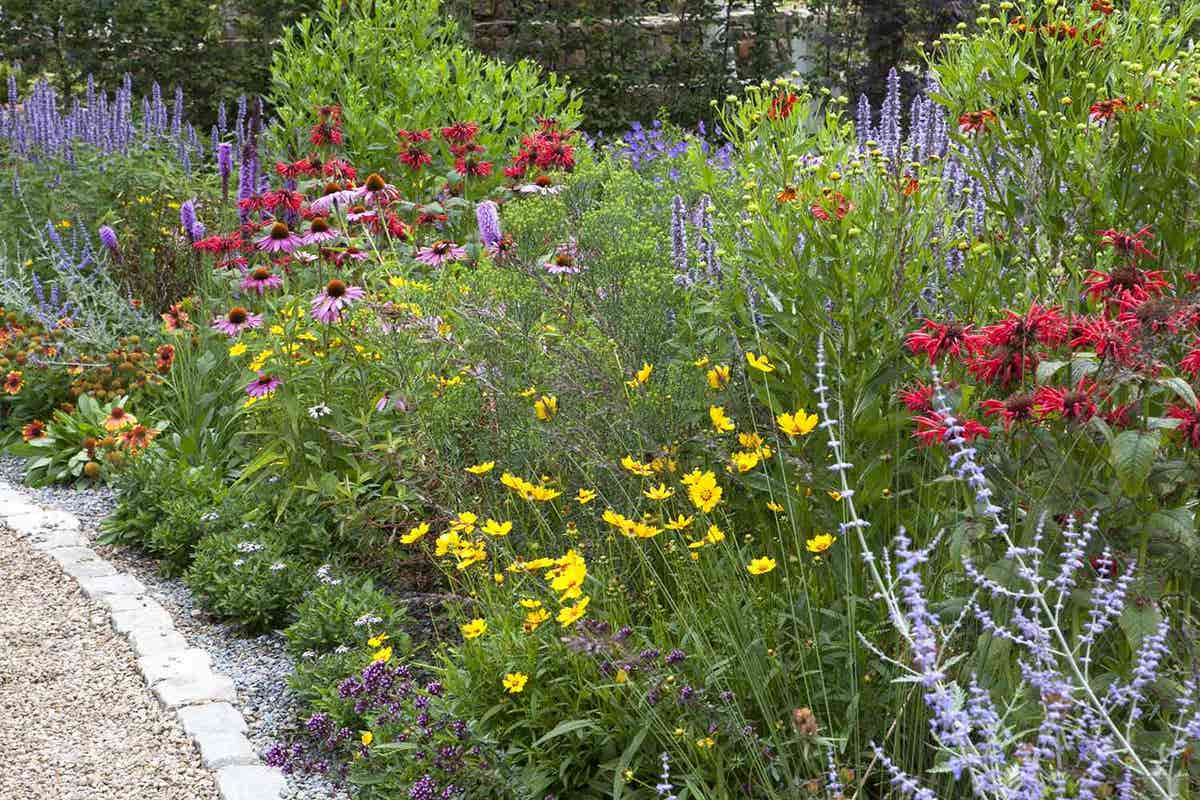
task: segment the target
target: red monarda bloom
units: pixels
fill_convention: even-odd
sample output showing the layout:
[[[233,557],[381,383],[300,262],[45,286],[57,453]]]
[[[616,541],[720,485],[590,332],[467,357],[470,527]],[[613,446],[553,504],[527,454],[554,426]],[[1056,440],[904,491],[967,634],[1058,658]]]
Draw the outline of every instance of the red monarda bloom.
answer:
[[[1016,346],[1000,345],[972,357],[967,364],[968,369],[978,380],[1000,386],[1007,386],[1021,381],[1027,373],[1035,371],[1040,360],[1035,350]]]
[[[978,134],[985,130],[988,125],[998,120],[998,118],[994,111],[988,109],[970,112],[962,114],[958,119],[959,132],[965,135],[973,135]]]
[[[464,144],[473,140],[479,131],[479,127],[475,122],[455,122],[448,126],[441,128],[441,135],[447,141],[453,143]]]
[[[548,140],[537,149],[535,160],[536,166],[543,170],[558,169],[565,171],[571,171],[575,165],[574,152],[572,147],[564,142],[556,139]]]
[[[314,175],[317,171],[312,162],[306,158],[302,158],[292,163],[280,162],[275,163],[275,169],[278,175],[286,179],[294,180],[301,176],[307,176]]]
[[[1133,299],[1146,300],[1153,296],[1161,295],[1163,290],[1170,285],[1163,278],[1163,270],[1144,270],[1131,263],[1116,267],[1110,274],[1097,270],[1090,270],[1086,279],[1087,293],[1095,299],[1105,298],[1111,301],[1128,295]]]
[[[399,156],[399,160],[406,166],[415,172],[432,163],[432,156],[414,143],[403,148]]]
[[[932,446],[946,439],[948,427],[944,416],[936,411],[912,418],[918,427],[913,435],[917,438],[922,446]],[[990,432],[987,427],[975,420],[968,419],[959,422],[962,428],[962,435],[965,440],[972,441],[981,436],[985,438],[990,437]]]
[[[1081,422],[1086,421],[1095,415],[1097,408],[1094,398],[1097,386],[1085,377],[1080,379],[1076,387],[1068,389],[1044,386],[1038,389],[1034,396],[1034,411],[1043,419],[1059,416],[1067,420]]]
[[[1034,302],[1026,314],[1019,314],[1010,310],[1005,310],[1006,318],[1000,322],[984,327],[975,337],[979,344],[986,344],[995,347],[1007,347],[1021,349],[1031,349],[1037,342],[1049,347],[1056,347],[1064,342],[1068,334],[1067,322],[1061,315],[1059,307],[1047,307]]]
[[[236,231],[226,235],[213,235],[199,240],[193,243],[193,249],[216,254],[228,253],[239,250],[243,247],[243,240],[240,232]]]
[[[767,115],[769,119],[773,120],[784,119],[790,116],[799,98],[794,92],[789,91],[773,96]]]
[[[276,216],[281,216],[285,211],[295,213],[299,212],[305,198],[298,192],[286,189],[278,189],[266,193],[261,197],[262,206],[268,209]]]
[[[1105,248],[1110,247],[1129,257],[1131,261],[1141,257],[1155,259],[1154,255],[1145,245],[1145,240],[1154,238],[1149,227],[1144,227],[1134,233],[1121,232],[1115,229],[1102,230],[1097,232],[1101,239],[1101,246]]]
[[[971,338],[971,327],[954,322],[940,324],[926,318],[920,330],[910,333],[904,341],[913,353],[925,352],[931,365],[947,354],[957,357],[970,354],[975,351]]]
[[[398,131],[398,137],[405,142],[416,143],[429,142],[432,138],[432,133],[430,129],[416,130],[410,130],[402,129]]]
[[[1098,357],[1124,365],[1128,365],[1139,350],[1127,327],[1107,318],[1094,318],[1087,321],[1082,327],[1079,332],[1069,343],[1072,349],[1087,348],[1093,349]]]
[[[1180,420],[1181,424],[1174,431],[1181,435],[1185,442],[1195,449],[1200,449],[1200,408],[1189,408],[1173,405],[1167,409],[1167,417]]]
[[[919,382],[913,386],[898,391],[897,396],[911,412],[927,412],[932,410],[932,401],[934,393],[934,387]]]
[[[1190,351],[1187,353],[1180,363],[1180,370],[1193,376],[1200,375],[1200,336],[1192,342]]]
[[[322,168],[322,172],[325,177],[341,181],[355,181],[357,177],[357,172],[355,168],[345,160],[339,159],[331,159],[323,164]]]
[[[1026,393],[1016,393],[1003,400],[997,399],[984,400],[981,405],[986,416],[992,417],[1001,416],[1006,431],[1010,429],[1013,423],[1024,422],[1032,420],[1034,415],[1034,397]]]
[[[487,177],[492,173],[493,167],[492,163],[487,161],[478,160],[473,156],[467,156],[456,159],[455,166],[456,171],[464,177]]]

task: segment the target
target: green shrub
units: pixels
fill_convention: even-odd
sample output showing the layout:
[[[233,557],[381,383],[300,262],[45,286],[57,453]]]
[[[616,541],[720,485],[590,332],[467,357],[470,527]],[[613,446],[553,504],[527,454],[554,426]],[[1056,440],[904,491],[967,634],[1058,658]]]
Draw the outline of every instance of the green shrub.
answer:
[[[511,65],[479,54],[462,43],[455,23],[442,12],[439,0],[326,1],[318,15],[307,17],[286,33],[277,50],[272,69],[272,96],[277,122],[273,132],[284,148],[305,152],[308,147],[288,138],[310,127],[316,106],[341,105],[345,117],[346,153],[358,167],[382,168],[395,164],[398,129],[434,128],[458,120],[480,123],[479,142],[497,156],[539,117],[551,117],[572,128],[579,120],[579,100],[552,74],[544,74],[533,62],[521,61]]]
[[[291,619],[306,582],[312,578],[309,566],[291,557],[283,539],[275,534],[250,525],[245,528],[214,534],[203,539],[196,548],[194,562],[186,576],[187,583],[206,607],[219,616],[237,621],[250,631],[262,631],[282,626]]]
[[[333,578],[329,565],[319,568],[321,583],[306,595],[296,613],[296,620],[285,631],[290,652],[298,658],[304,653],[323,654],[341,647],[359,647],[367,640],[381,632],[388,633],[387,644],[401,654],[408,653],[409,637],[400,629],[406,620],[405,609],[396,607],[385,593],[375,588],[371,579],[359,576]]]

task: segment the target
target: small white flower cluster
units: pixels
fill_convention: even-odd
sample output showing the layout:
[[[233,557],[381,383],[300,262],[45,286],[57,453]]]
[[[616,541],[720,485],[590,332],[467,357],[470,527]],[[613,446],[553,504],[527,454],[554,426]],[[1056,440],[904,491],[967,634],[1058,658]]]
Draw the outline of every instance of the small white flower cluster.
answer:
[[[354,623],[355,627],[360,627],[377,625],[382,623],[382,619],[372,614],[364,614],[357,619]]]
[[[263,547],[260,543],[252,541],[242,541],[236,545],[237,551],[244,554],[249,554],[261,551]]]
[[[320,583],[330,586],[336,586],[341,584],[343,580],[332,577],[332,568],[330,564],[322,564],[316,571],[316,576]]]

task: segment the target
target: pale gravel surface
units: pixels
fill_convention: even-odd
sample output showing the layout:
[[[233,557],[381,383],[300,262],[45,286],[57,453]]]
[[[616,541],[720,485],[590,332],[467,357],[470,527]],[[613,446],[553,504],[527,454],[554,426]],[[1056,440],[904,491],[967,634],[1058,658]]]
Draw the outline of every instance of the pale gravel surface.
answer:
[[[0,476],[39,504],[52,505],[75,514],[81,522],[81,535],[100,556],[110,561],[118,571],[130,573],[147,587],[147,594],[159,602],[173,617],[175,628],[191,646],[202,648],[211,655],[213,671],[226,674],[234,680],[238,694],[238,706],[248,725],[247,737],[260,755],[281,736],[297,714],[296,701],[287,686],[287,678],[293,670],[291,658],[285,651],[283,637],[277,633],[251,638],[241,636],[234,626],[216,621],[205,615],[182,579],[162,576],[155,560],[133,549],[95,544],[100,522],[116,506],[114,492],[104,487],[80,490],[60,487],[29,488],[22,484],[23,466],[19,459],[0,456]],[[283,800],[322,800],[333,795],[329,785],[313,777],[291,775],[282,796]],[[0,760],[5,749],[0,738]],[[1,790],[0,800],[10,800]]]
[[[85,598],[74,579],[62,572],[58,564],[7,529],[0,530],[0,799],[17,800],[212,800],[218,796],[211,773],[202,766],[197,752],[171,712],[160,707],[141,678],[130,645],[110,627],[107,610]]]

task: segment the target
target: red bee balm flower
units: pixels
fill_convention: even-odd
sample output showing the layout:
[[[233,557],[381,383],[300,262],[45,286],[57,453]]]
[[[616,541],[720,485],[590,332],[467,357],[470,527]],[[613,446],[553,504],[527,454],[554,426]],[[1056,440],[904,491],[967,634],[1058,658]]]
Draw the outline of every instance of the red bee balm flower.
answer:
[[[1085,377],[1080,380],[1074,389],[1051,387],[1040,387],[1034,395],[1034,409],[1042,419],[1059,416],[1069,420],[1083,422],[1095,415],[1097,409],[1094,397],[1096,385]]]
[[[932,401],[934,393],[934,387],[918,382],[916,385],[899,391],[897,396],[911,412],[927,412],[932,410]]]
[[[1117,300],[1128,294],[1130,298],[1143,300],[1162,294],[1162,290],[1168,287],[1168,283],[1163,279],[1163,271],[1153,271],[1143,270],[1131,263],[1116,268],[1110,273],[1094,270],[1090,270],[1086,279],[1087,293],[1095,299],[1104,297],[1110,300]]]
[[[1200,450],[1200,408],[1189,408],[1173,405],[1167,409],[1167,417],[1180,420],[1181,424],[1175,429],[1192,448]]]
[[[1200,374],[1200,336],[1191,344],[1191,350],[1188,352],[1180,363],[1180,367],[1181,371],[1194,376]]]
[[[981,404],[986,417],[1001,416],[1006,430],[1009,430],[1014,422],[1025,422],[1033,419],[1034,401],[1031,395],[1024,393],[1017,393],[1003,400],[995,399],[984,400]]]
[[[910,333],[904,341],[913,353],[924,352],[928,355],[930,365],[934,363],[944,355],[949,354],[957,357],[974,352],[974,346],[971,339],[971,328],[955,322],[940,324],[926,318],[920,330]]]
[[[958,118],[959,132],[965,135],[974,135],[983,132],[989,124],[998,120],[997,116],[994,111],[988,109],[965,113]]]
[[[1153,254],[1145,245],[1145,240],[1154,238],[1149,227],[1144,227],[1133,234],[1109,229],[1096,232],[1101,238],[1101,247],[1110,247],[1129,257],[1131,261],[1135,260],[1140,257],[1155,258]]]

